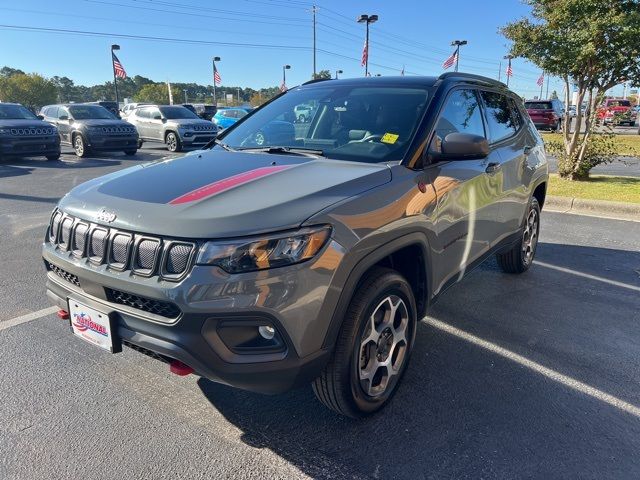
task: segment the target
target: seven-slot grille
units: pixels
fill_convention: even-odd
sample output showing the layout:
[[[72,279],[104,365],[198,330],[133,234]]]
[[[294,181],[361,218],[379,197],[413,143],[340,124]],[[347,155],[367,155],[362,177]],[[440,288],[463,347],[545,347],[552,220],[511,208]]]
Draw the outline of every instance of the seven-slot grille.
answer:
[[[110,269],[121,271],[131,270],[135,274],[148,277],[158,275],[167,280],[179,280],[188,272],[196,247],[194,243],[164,238],[152,237],[89,223],[68,215],[56,210],[51,218],[48,237],[49,241],[65,252],[71,252],[76,258],[88,258],[91,263],[98,265],[107,264]]]
[[[25,128],[11,128],[10,131],[11,135],[18,136],[32,136],[53,135],[57,133],[55,129],[51,127],[29,127]]]

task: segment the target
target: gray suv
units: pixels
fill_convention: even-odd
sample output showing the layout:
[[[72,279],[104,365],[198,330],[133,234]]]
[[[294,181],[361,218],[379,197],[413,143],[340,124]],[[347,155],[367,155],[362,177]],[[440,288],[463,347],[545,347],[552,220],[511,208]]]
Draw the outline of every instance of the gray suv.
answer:
[[[165,143],[169,151],[176,152],[180,151],[185,147],[202,147],[214,139],[217,133],[217,126],[210,121],[200,119],[197,115],[184,106],[178,105],[151,105],[134,109],[128,116],[126,120],[137,127],[140,137],[140,144],[144,141],[160,142]]]
[[[249,114],[227,130],[207,149],[173,159],[122,170],[80,185],[62,199],[52,215],[43,246],[48,295],[76,336],[114,353],[124,345],[165,361],[176,374],[196,373],[214,381],[264,393],[276,393],[311,382],[318,398],[329,408],[354,418],[379,410],[396,391],[412,351],[419,320],[444,291],[492,254],[504,272],[523,273],[533,265],[549,173],[543,143],[518,97],[503,84],[484,77],[451,72],[438,77],[387,77],[316,81],[292,89]],[[310,123],[288,122],[299,105],[317,104],[317,110]]]
[[[78,157],[85,157],[94,152],[105,152],[122,151],[127,155],[133,155],[137,152],[138,144],[138,135],[136,129],[129,124],[121,120],[104,107],[96,104],[62,104],[45,106],[41,109],[40,113],[46,121],[58,128],[61,144],[71,146]]]
[[[57,129],[44,122],[21,104],[0,102],[0,159],[11,157],[45,156],[49,160],[58,160],[60,156],[60,142]]]

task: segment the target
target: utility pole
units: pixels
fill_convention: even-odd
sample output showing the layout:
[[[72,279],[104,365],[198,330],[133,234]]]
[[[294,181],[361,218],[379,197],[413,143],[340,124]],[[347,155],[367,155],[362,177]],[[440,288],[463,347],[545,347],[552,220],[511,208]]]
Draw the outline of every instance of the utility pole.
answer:
[[[547,77],[546,92],[546,99],[549,99],[549,76],[547,73]]]
[[[237,87],[237,101],[239,107],[240,104],[240,87]]]
[[[498,79],[498,81],[501,81],[501,74],[502,64],[500,60],[499,64]]]
[[[183,89],[184,95],[184,103],[186,104],[188,103],[187,90],[188,89]]]
[[[313,21],[313,77],[311,78],[315,79],[316,77],[316,18],[317,8],[314,4],[312,7]]]

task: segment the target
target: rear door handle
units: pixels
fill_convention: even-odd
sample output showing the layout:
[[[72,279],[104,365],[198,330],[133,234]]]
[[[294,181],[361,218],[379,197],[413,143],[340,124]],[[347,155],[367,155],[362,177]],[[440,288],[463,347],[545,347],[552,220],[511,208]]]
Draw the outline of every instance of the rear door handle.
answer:
[[[486,173],[490,174],[494,174],[500,170],[501,168],[501,164],[497,162],[493,162],[488,164],[485,170]]]

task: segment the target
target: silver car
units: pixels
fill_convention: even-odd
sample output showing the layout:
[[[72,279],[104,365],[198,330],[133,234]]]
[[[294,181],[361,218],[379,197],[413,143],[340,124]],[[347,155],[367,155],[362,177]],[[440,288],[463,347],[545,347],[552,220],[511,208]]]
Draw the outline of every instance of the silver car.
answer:
[[[125,119],[136,127],[139,134],[139,147],[145,141],[165,143],[169,151],[178,152],[187,147],[202,147],[215,138],[218,132],[217,126],[210,121],[200,119],[197,115],[183,106],[175,105],[146,105],[136,109]]]

